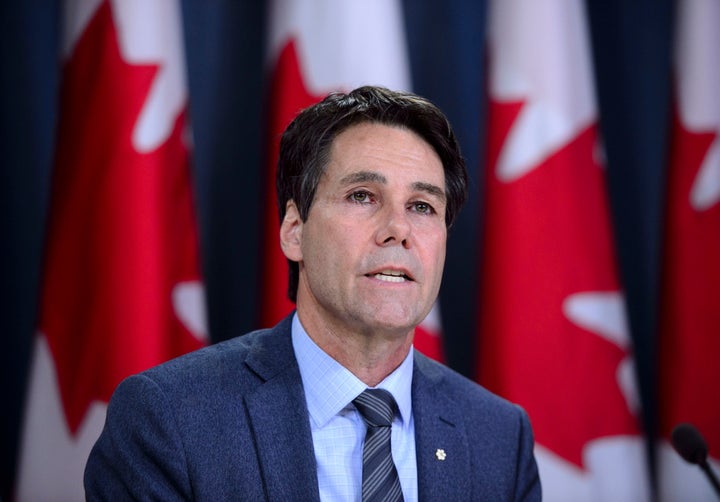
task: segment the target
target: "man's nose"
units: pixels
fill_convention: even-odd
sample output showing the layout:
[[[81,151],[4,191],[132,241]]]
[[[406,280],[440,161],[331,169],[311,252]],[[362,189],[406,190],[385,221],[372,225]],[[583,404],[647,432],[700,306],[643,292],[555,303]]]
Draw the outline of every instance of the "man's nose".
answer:
[[[384,206],[379,213],[379,224],[376,235],[376,243],[381,246],[400,244],[404,247],[409,247],[412,229],[407,209],[403,206]]]

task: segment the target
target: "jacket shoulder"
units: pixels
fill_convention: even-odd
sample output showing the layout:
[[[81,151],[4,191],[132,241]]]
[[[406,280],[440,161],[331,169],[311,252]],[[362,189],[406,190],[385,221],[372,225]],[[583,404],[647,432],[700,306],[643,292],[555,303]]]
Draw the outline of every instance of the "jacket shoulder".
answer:
[[[226,382],[234,382],[234,388],[238,388],[237,384],[258,379],[262,381],[271,377],[273,373],[296,364],[292,348],[289,323],[284,321],[273,328],[258,330],[196,350],[144,371],[140,375],[153,381],[164,390],[188,388],[195,388],[196,384],[205,383],[215,388]]]
[[[518,417],[518,414],[525,414],[519,406],[496,394],[454,370],[415,351],[414,357],[417,371],[422,375],[421,379],[426,379],[425,384],[435,392],[443,396],[457,406],[467,410],[477,411],[482,413],[499,414],[498,418]]]

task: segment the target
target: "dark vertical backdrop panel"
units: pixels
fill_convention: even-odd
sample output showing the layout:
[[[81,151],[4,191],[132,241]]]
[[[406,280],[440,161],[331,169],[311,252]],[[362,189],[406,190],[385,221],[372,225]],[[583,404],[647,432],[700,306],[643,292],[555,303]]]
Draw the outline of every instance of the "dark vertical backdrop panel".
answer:
[[[0,6],[0,317],[2,321],[0,359],[0,471],[0,498],[9,501],[16,461],[16,454],[29,360],[35,328],[47,202],[54,144],[58,79],[59,4],[53,2],[3,2]]]
[[[188,66],[191,121],[194,133],[194,175],[201,240],[201,249],[208,307],[208,316],[211,338],[215,342],[237,336],[254,328],[259,308],[259,258],[261,239],[262,178],[264,174],[263,137],[265,18],[264,2],[241,2],[230,0],[211,2],[183,0],[183,9]]]
[[[461,0],[421,2],[405,0],[404,7],[411,66],[413,90],[431,100],[445,112],[452,124],[461,146],[470,176],[469,199],[450,232],[440,303],[446,353],[448,364],[467,376],[474,374],[474,347],[476,336],[476,319],[479,243],[481,213],[482,169],[484,98],[484,45],[486,10],[486,1],[468,2]]]
[[[632,2],[612,0],[604,2],[588,1],[595,61],[602,133],[605,141],[611,206],[621,274],[627,301],[630,327],[634,342],[646,433],[652,438],[656,431],[657,399],[656,392],[657,364],[656,360],[657,348],[661,244],[670,112],[670,75],[673,5],[671,0],[639,0]]]

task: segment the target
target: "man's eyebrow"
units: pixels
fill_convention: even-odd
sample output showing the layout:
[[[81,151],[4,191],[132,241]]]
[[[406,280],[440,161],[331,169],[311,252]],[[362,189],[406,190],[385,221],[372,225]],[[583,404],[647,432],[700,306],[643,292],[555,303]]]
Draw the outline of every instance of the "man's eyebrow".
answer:
[[[446,199],[446,194],[441,188],[436,185],[430,183],[422,182],[416,182],[412,184],[412,189],[416,191],[420,191],[425,192],[433,196],[437,197],[443,201],[447,200]]]
[[[376,172],[370,171],[358,171],[350,174],[344,177],[339,182],[344,185],[356,183],[365,183],[370,182],[386,184],[387,180],[384,176]]]
[[[343,185],[348,185],[356,183],[375,183],[386,184],[387,181],[386,177],[379,173],[371,171],[358,171],[350,174],[342,178],[339,182]],[[415,182],[411,184],[411,190],[423,192],[436,197],[444,201],[446,200],[446,194],[441,188],[433,184],[425,182]]]

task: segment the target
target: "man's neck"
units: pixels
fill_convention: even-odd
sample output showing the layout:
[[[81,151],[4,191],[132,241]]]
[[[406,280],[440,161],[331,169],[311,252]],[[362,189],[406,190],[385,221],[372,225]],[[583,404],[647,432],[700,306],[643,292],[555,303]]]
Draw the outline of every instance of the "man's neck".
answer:
[[[340,328],[337,324],[302,311],[298,308],[298,317],[309,337],[325,352],[370,387],[376,386],[399,366],[407,356],[412,344],[414,329],[406,333],[398,332],[383,332],[379,330],[352,330],[345,328]]]

